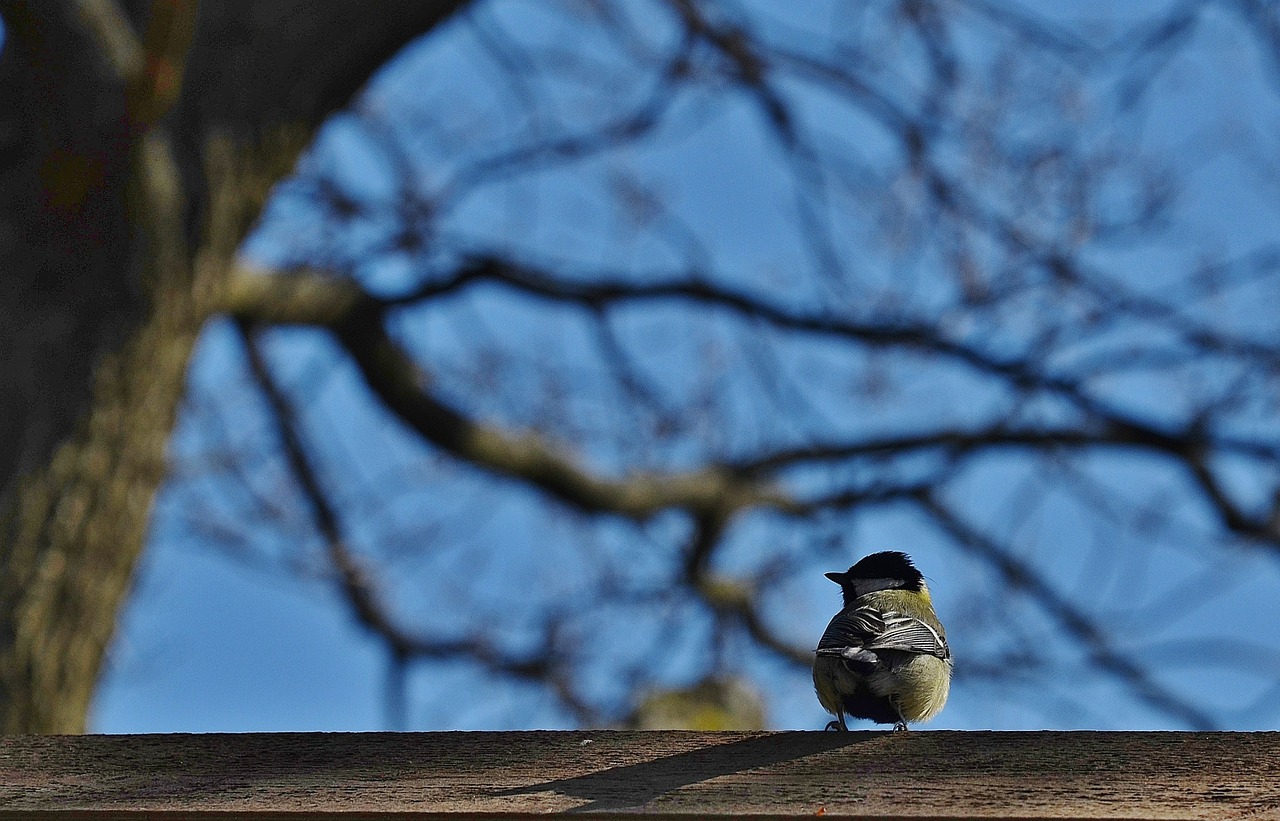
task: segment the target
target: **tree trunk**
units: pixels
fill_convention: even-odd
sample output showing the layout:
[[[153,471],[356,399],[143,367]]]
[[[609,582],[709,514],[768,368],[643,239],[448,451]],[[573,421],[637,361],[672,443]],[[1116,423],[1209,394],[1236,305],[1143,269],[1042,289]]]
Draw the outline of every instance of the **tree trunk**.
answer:
[[[114,9],[114,4],[47,0],[0,0],[6,35],[0,63],[0,281],[0,525],[0,732],[82,732],[97,677],[146,534],[152,499],[165,473],[165,451],[182,392],[187,362],[204,319],[215,306],[232,257],[274,180],[287,171],[294,152],[328,113],[343,104],[398,49],[466,4],[457,0],[375,0],[311,3],[300,0],[221,0],[201,5],[189,49],[180,18],[196,6],[176,0],[134,0],[120,14],[90,21],[87,7]],[[134,40],[145,71],[130,77],[111,49],[112,37]],[[284,130],[296,136],[288,144],[266,139]],[[138,95],[138,83],[151,83],[150,94]]]

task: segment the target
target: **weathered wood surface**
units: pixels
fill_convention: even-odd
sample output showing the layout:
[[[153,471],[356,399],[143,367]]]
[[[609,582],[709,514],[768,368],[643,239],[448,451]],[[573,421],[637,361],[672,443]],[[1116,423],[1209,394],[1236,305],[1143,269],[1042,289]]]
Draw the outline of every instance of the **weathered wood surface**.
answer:
[[[521,817],[554,812],[607,816],[637,813],[707,818],[733,816],[855,818],[1051,818],[1280,819],[1280,733],[1125,733],[851,732],[713,733],[709,732],[574,732],[181,735],[119,736],[20,736],[0,738],[0,818],[148,818],[233,817],[312,818],[341,813],[344,819],[448,816]]]

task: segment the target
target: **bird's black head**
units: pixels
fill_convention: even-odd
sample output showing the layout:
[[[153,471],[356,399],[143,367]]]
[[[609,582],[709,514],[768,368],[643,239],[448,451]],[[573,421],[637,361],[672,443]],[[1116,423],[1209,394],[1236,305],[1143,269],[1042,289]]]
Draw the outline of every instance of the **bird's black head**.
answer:
[[[925,588],[924,578],[904,552],[886,551],[869,555],[858,561],[846,572],[829,572],[824,575],[841,586],[846,608],[858,597],[876,591],[890,589],[900,589],[922,592]]]

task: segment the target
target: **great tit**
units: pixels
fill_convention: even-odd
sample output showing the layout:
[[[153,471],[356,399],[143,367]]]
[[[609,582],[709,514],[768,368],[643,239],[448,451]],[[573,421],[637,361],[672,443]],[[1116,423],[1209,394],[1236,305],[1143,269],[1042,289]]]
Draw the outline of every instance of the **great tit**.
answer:
[[[819,702],[837,718],[826,729],[848,730],[844,715],[895,725],[895,730],[906,730],[909,723],[926,721],[939,713],[948,697],[952,667],[951,653],[923,577],[905,553],[890,551],[870,554],[844,572],[829,572],[824,575],[841,586],[844,608],[829,623],[815,651],[813,678]]]

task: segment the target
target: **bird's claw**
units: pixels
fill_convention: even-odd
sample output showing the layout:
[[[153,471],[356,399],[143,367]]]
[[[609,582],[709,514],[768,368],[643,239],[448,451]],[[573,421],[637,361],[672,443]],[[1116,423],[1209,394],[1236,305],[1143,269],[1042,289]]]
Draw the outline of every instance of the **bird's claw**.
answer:
[[[825,731],[840,731],[844,729],[837,720],[832,720],[825,726]]]
[[[908,732],[908,727],[905,721],[900,721],[894,724],[893,732],[897,733],[902,732]]]

